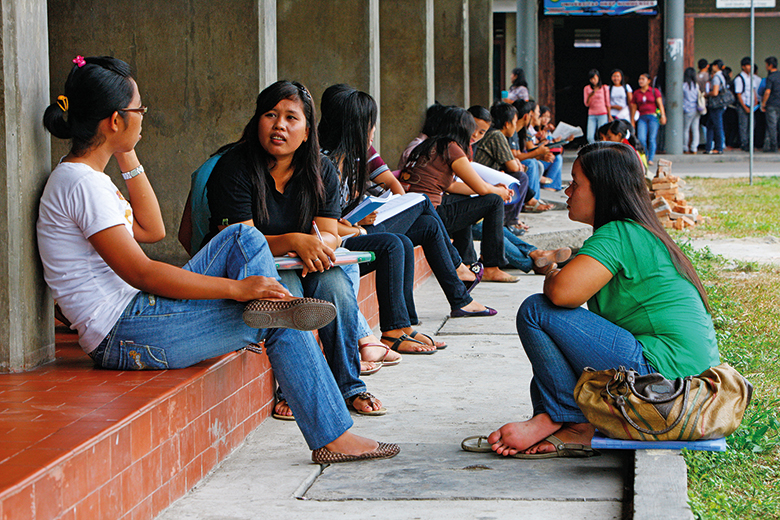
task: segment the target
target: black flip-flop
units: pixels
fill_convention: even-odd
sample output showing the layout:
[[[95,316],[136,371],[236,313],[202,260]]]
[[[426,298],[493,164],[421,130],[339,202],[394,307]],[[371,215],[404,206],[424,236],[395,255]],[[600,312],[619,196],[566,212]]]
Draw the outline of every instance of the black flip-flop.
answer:
[[[418,334],[425,337],[430,341],[431,341],[431,345],[436,347],[437,350],[442,350],[447,348],[446,342],[443,346],[437,346],[431,336],[428,335],[415,330],[411,333],[411,338],[415,338]]]
[[[398,349],[401,344],[406,341],[415,343],[414,342],[418,343],[427,347],[428,345],[418,340],[413,339],[413,338],[406,334],[404,334],[396,338],[388,336],[382,336],[381,339],[387,341],[393,341],[393,345],[390,346],[391,350],[398,352],[402,354],[419,355],[428,355],[433,354],[437,352],[437,350],[411,351],[399,351]]]

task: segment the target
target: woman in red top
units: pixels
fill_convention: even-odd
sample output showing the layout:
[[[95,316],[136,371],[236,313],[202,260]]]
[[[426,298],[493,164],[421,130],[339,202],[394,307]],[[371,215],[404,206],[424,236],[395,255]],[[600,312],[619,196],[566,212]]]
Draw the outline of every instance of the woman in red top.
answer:
[[[656,138],[659,125],[666,125],[666,116],[661,93],[657,88],[651,86],[651,80],[648,73],[644,73],[639,76],[639,89],[634,92],[630,105],[631,113],[631,122],[634,122],[635,113],[639,111],[639,118],[636,124],[637,137],[647,151],[648,164],[652,165],[655,157],[656,145]],[[655,113],[660,113],[660,119]]]
[[[589,84],[584,87],[584,103],[588,110],[587,139],[589,144],[595,142],[595,135],[598,128],[606,124],[612,120],[610,108],[610,101],[609,90],[606,86],[602,84],[599,71],[596,69],[591,69],[588,74]]]

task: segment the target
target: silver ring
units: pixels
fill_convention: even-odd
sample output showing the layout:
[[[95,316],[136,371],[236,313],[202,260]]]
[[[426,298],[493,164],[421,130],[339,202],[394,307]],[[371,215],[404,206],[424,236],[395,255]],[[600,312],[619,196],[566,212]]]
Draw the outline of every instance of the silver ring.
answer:
[[[317,261],[321,262],[322,261],[318,258],[317,258],[313,261]]]

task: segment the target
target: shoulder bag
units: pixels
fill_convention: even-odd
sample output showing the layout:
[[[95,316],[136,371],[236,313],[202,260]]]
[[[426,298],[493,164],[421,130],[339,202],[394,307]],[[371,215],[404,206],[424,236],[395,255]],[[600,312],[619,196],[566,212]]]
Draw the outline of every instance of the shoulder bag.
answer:
[[[710,109],[717,109],[725,107],[734,104],[736,100],[736,98],[732,91],[724,84],[720,86],[718,95],[714,97],[709,98],[709,102],[708,104]]]
[[[697,87],[697,109],[700,115],[704,115],[707,114],[707,99],[702,91]]]
[[[689,376],[671,381],[658,374],[640,375],[632,369],[623,368],[599,371],[586,367],[574,390],[575,400],[589,422],[605,435],[612,438],[630,440],[650,440],[654,441],[711,439],[724,437],[734,432],[740,424],[752,394],[752,385],[732,367],[725,363],[709,369],[698,376]]]

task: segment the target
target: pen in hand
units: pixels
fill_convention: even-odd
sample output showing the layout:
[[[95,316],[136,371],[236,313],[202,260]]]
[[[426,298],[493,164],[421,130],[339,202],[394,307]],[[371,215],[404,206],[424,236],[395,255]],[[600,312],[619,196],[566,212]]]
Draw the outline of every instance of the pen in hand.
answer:
[[[312,224],[312,226],[319,240],[324,244],[324,241],[322,236],[315,221],[313,219]],[[330,258],[329,261],[330,267],[334,266],[333,262]]]

